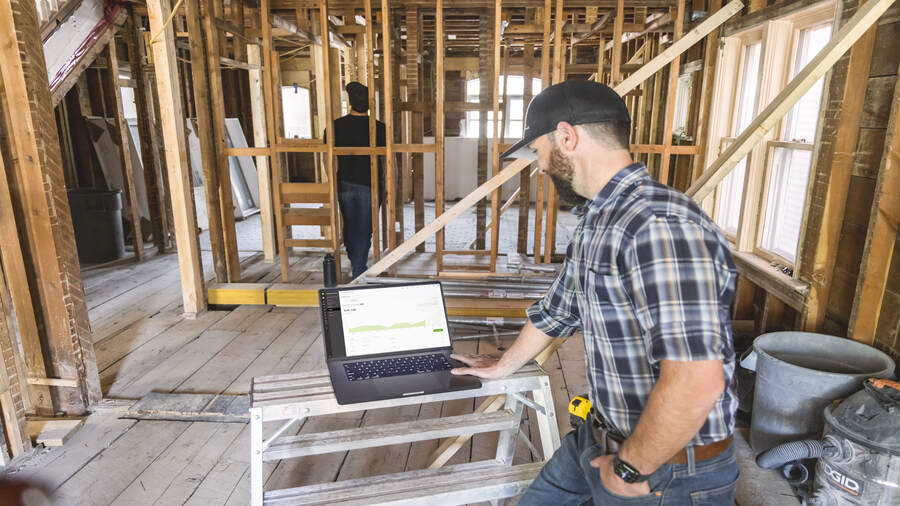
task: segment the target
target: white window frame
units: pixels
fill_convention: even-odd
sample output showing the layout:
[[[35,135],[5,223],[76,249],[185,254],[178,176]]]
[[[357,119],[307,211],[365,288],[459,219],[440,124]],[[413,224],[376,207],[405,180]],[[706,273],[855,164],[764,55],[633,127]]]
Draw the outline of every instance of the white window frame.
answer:
[[[738,112],[736,103],[740,80],[736,76],[743,64],[743,47],[760,38],[763,42],[760,66],[760,82],[757,107],[754,116],[767,106],[787,84],[794,73],[793,65],[800,31],[824,23],[835,23],[835,1],[827,0],[782,17],[768,20],[742,32],[720,39],[720,54],[710,120],[707,154],[707,162],[711,164],[721,151],[723,142],[742,133],[732,130]],[[824,108],[820,107],[815,136],[801,147],[783,139],[787,118],[782,118],[778,125],[759,142],[748,155],[746,182],[741,204],[740,223],[735,235],[726,233],[737,251],[745,252],[769,261],[775,261],[788,266],[795,266],[796,260],[787,255],[772,253],[761,248],[773,157],[771,153],[777,147],[794,146],[789,149],[812,149],[810,176],[808,179],[797,250],[803,243],[809,210],[808,201],[817,151],[814,145],[821,134],[822,113]],[[704,203],[704,207],[710,215],[716,218],[718,190]],[[799,269],[794,268],[794,277],[798,277]],[[832,38],[836,28],[832,27]]]

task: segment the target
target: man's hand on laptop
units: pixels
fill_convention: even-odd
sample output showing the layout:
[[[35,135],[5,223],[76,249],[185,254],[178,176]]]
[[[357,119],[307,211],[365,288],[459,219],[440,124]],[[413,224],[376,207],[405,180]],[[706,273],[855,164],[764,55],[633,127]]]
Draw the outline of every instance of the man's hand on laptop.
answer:
[[[499,359],[488,355],[466,354],[450,354],[451,358],[460,361],[469,367],[461,367],[452,369],[450,373],[458,375],[470,375],[486,379],[495,379],[507,376],[512,371],[504,371],[498,365]]]

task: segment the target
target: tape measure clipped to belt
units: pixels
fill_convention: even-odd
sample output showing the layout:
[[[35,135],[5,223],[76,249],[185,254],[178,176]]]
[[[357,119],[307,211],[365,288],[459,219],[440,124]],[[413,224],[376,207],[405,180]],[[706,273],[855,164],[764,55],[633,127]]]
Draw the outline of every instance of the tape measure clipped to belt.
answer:
[[[592,404],[588,398],[588,394],[582,394],[571,399],[568,408],[570,415],[570,423],[572,427],[577,429],[581,424],[587,421],[592,411]]]

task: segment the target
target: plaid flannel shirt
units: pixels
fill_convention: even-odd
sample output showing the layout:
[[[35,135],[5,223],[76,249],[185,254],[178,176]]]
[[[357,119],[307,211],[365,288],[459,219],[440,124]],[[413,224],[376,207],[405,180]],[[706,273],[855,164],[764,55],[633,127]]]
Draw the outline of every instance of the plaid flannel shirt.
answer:
[[[626,438],[634,429],[659,376],[660,361],[723,360],[726,387],[691,445],[705,445],[732,435],[737,404],[733,377],[735,364],[729,314],[736,274],[728,243],[711,219],[688,197],[651,179],[643,163],[635,163],[621,170],[588,205],[568,248],[563,268],[546,295],[527,310],[530,321],[547,335],[566,338],[582,327],[592,402],[604,419]]]

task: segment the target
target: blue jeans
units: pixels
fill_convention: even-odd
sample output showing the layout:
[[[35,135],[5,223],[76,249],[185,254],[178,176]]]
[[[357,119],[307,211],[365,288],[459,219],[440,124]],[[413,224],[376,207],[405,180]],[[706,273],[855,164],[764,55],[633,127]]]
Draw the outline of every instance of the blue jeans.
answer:
[[[343,227],[343,239],[352,267],[352,277],[356,278],[367,270],[367,262],[369,250],[371,246],[372,224],[372,200],[370,187],[363,185],[338,181],[338,198]]]
[[[609,492],[599,479],[599,471],[589,465],[590,461],[602,455],[602,448],[595,440],[589,423],[583,423],[580,428],[566,435],[560,447],[542,469],[539,475],[518,502],[518,506],[545,505],[561,506],[572,505],[694,505],[733,505],[738,471],[733,445],[724,452],[714,458],[695,463],[694,473],[690,472],[689,464],[664,464],[649,477],[650,495],[634,497],[623,497]]]

